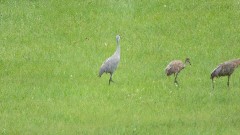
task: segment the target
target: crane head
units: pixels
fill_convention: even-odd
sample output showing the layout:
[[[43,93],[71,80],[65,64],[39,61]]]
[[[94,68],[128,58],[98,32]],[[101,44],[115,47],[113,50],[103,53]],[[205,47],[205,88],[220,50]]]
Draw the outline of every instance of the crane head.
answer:
[[[116,38],[116,39],[119,43],[120,37],[120,35],[117,35]]]
[[[186,58],[185,61],[185,63],[189,63],[191,66],[190,59],[191,58]]]
[[[215,76],[216,78],[215,72],[214,72],[212,73],[211,74],[210,80],[211,78],[213,80]]]

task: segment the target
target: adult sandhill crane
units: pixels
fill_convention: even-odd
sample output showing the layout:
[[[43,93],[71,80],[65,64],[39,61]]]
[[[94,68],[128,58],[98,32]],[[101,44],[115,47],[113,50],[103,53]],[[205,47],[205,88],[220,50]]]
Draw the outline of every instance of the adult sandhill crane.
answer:
[[[185,62],[184,64],[181,60],[175,60],[170,62],[165,69],[165,72],[167,76],[171,76],[169,75],[175,74],[173,75],[175,76],[174,83],[178,84],[177,79],[177,77],[181,70],[185,68],[187,62],[188,63],[191,65],[190,60],[191,59],[187,58],[186,57]]]
[[[214,90],[214,78],[217,77],[217,78],[223,76],[228,76],[228,80],[227,85],[229,88],[229,83],[230,77],[231,75],[234,71],[240,64],[240,59],[236,59],[228,61],[227,61],[223,63],[222,63],[216,68],[212,71],[210,79],[212,79],[212,86]]]
[[[102,77],[100,76],[104,73],[110,73],[109,86],[111,81],[112,82],[113,82],[112,77],[115,70],[116,70],[120,60],[120,37],[118,34],[116,37],[117,45],[116,50],[112,56],[106,59],[104,63],[101,66],[99,73],[99,77]]]

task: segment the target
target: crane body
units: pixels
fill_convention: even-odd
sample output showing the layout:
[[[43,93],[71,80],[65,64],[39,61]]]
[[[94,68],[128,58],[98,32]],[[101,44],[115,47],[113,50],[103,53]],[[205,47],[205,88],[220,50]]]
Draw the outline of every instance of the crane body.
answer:
[[[178,84],[177,79],[178,74],[182,71],[181,70],[185,68],[187,62],[188,63],[191,65],[190,60],[191,59],[187,58],[186,57],[185,62],[184,64],[181,60],[175,60],[170,62],[165,69],[165,72],[167,76],[169,76],[173,74],[174,74],[175,80],[174,78],[174,83]]]
[[[111,57],[107,58],[103,64],[102,64],[100,69],[99,72],[99,77],[101,77],[103,73],[109,73],[110,75],[109,84],[110,86],[110,82],[113,82],[112,78],[113,74],[117,68],[120,61],[120,36],[118,35],[116,36],[117,46],[116,51],[114,53]]]
[[[228,61],[227,61],[223,63],[222,63],[216,68],[212,71],[210,79],[212,79],[212,86],[214,90],[214,78],[222,77],[224,76],[228,76],[228,80],[227,84],[228,88],[229,86],[230,77],[234,71],[240,64],[240,59],[236,59]]]

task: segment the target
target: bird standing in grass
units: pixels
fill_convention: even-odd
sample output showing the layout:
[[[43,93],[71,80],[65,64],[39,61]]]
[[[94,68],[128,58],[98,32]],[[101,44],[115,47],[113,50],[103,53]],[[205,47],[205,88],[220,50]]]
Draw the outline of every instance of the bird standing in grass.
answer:
[[[105,61],[101,66],[99,73],[99,77],[102,77],[100,76],[104,73],[110,73],[109,86],[111,81],[112,82],[113,82],[112,77],[114,72],[117,68],[118,65],[120,61],[120,37],[118,34],[116,37],[117,45],[117,47],[115,52],[112,56],[105,60]]]
[[[177,77],[181,70],[185,68],[187,62],[188,63],[191,65],[190,60],[191,59],[187,58],[186,57],[185,62],[184,64],[181,60],[175,60],[170,62],[165,69],[165,72],[167,76],[171,76],[169,75],[175,74],[173,75],[175,76],[174,83],[178,84],[177,79]]]
[[[210,80],[211,78],[212,80],[212,86],[214,90],[214,81],[213,81],[216,76],[217,78],[223,76],[228,76],[228,80],[227,85],[229,88],[229,83],[230,77],[231,75],[234,71],[240,64],[240,59],[235,59],[233,60],[227,61],[223,63],[220,63],[222,64],[218,65],[217,69],[216,67],[211,74]]]

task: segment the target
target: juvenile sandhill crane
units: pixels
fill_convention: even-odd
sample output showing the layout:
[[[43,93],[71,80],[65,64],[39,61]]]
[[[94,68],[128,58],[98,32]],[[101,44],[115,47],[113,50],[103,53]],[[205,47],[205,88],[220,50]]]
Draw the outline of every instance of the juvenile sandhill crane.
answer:
[[[165,69],[165,72],[167,76],[169,76],[173,74],[174,74],[175,77],[174,82],[174,83],[178,84],[177,79],[177,77],[181,70],[185,68],[187,62],[188,63],[191,65],[190,60],[191,59],[187,58],[186,57],[185,62],[184,64],[181,60],[175,60],[169,63]]]
[[[105,60],[105,61],[101,66],[99,73],[99,77],[102,77],[100,76],[104,73],[110,73],[109,86],[111,81],[112,82],[113,82],[112,77],[114,72],[117,68],[118,65],[120,61],[120,36],[118,35],[116,36],[117,46],[116,50],[113,55]]]
[[[228,80],[227,85],[229,88],[229,83],[230,77],[231,75],[234,71],[240,64],[240,59],[235,59],[233,60],[227,61],[223,63],[220,63],[222,64],[218,65],[217,69],[216,67],[211,74],[210,80],[211,78],[212,80],[212,86],[214,90],[214,78],[217,77],[217,78],[223,76],[228,76]]]

